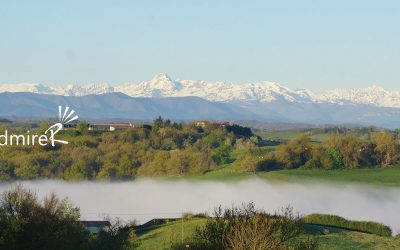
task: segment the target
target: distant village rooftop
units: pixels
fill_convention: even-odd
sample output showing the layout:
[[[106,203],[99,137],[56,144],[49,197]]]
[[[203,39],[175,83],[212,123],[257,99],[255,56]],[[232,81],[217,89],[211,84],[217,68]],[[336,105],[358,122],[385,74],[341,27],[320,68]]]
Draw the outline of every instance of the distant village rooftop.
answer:
[[[135,126],[134,124],[130,123],[93,123],[88,125],[88,130],[93,131],[113,131],[121,129],[134,128]]]

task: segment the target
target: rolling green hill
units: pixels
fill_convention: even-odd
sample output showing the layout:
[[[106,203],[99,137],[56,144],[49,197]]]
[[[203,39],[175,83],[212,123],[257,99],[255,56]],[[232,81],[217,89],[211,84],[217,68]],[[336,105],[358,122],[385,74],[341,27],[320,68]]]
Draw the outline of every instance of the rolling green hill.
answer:
[[[238,172],[235,165],[228,165],[224,167],[203,175],[190,175],[170,177],[161,177],[164,179],[183,179],[196,181],[197,180],[233,181],[245,179],[251,177],[258,177],[273,181],[281,181],[285,182],[300,181],[320,181],[318,180],[328,181],[350,183],[371,184],[389,186],[400,186],[400,167],[391,167],[383,169],[364,169],[342,170],[305,169],[278,170],[266,172],[248,173]]]
[[[377,249],[381,250],[390,249],[400,249],[400,237],[386,237],[365,233],[326,226],[306,224],[306,233],[298,237],[298,240],[303,239],[309,236],[313,236],[317,238],[319,243],[320,249],[332,250],[355,249]],[[143,250],[154,249],[170,249],[171,244],[174,242],[182,242],[182,222],[179,218],[178,220],[171,220],[156,226],[150,226],[141,230],[138,234],[141,244],[139,249]],[[206,219],[202,218],[195,218],[183,221],[183,242],[193,234],[196,227],[200,227],[205,224]]]

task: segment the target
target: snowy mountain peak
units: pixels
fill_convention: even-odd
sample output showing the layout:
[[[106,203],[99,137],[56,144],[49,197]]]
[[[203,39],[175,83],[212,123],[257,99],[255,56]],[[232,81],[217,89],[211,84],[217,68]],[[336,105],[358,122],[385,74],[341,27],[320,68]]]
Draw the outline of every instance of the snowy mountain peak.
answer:
[[[376,85],[374,85],[364,88],[353,89],[347,90],[339,89],[326,91],[319,96],[320,101],[324,101],[338,103],[353,103],[371,105],[383,107],[395,107],[400,108],[400,91],[388,91],[381,87]]]
[[[40,84],[30,83],[20,83],[16,84],[0,84],[0,93],[3,92],[22,92],[41,93],[52,93],[53,91],[51,87],[48,87]]]
[[[169,81],[170,82],[174,81],[170,78],[170,76],[165,73],[160,73],[156,75],[152,78],[151,82],[158,82],[162,81],[167,82]]]
[[[63,89],[57,88],[59,94],[69,96],[81,96],[93,94],[102,94],[107,93],[114,92],[114,88],[110,86],[107,84],[88,84],[90,85],[83,86],[73,85],[69,85],[65,88]]]
[[[144,85],[153,89],[158,90],[162,92],[166,92],[163,94],[167,94],[172,91],[178,90],[181,88],[181,84],[178,82],[172,80],[167,74],[162,73],[160,74],[155,75],[151,81],[142,83]]]
[[[133,97],[174,97],[195,96],[203,98],[210,101],[226,102],[237,101],[253,101],[264,102],[283,101],[297,103],[329,103],[344,104],[348,103],[372,105],[382,107],[389,107],[400,108],[400,91],[388,91],[378,85],[374,85],[364,88],[360,88],[347,90],[343,89],[328,90],[321,93],[316,93],[306,89],[292,89],[274,82],[265,81],[257,83],[234,84],[222,82],[209,82],[202,80],[174,80],[164,72],[156,75],[149,81],[145,81],[138,84],[130,83],[113,87],[106,84],[90,84],[85,86],[73,85],[69,85],[65,87],[50,87],[39,84],[26,83],[16,84],[0,84],[0,92],[26,92],[63,95],[68,96],[80,96],[92,94],[101,94],[115,92],[121,92]]]

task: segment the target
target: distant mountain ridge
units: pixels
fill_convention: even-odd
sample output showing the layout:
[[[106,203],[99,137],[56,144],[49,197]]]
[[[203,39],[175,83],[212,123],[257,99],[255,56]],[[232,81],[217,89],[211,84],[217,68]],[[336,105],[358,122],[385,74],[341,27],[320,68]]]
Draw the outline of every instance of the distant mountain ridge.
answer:
[[[239,117],[246,119],[262,119],[258,116],[250,113],[247,110],[224,103],[218,103],[212,102],[196,97],[143,98],[133,98],[121,93],[111,93],[95,95],[77,96],[67,96],[29,93],[25,92],[23,93],[0,93],[0,116],[5,117],[49,118],[50,117],[56,117],[58,113],[58,105],[67,106],[75,110],[81,119],[112,119],[151,120],[160,115],[167,118],[178,120],[186,120],[205,119],[222,120],[226,119],[230,120]]]
[[[96,95],[109,93],[120,92],[132,97],[184,97],[195,96],[213,102],[252,102],[269,103],[279,101],[283,101],[292,103],[327,104],[336,104],[340,105],[351,104],[358,104],[369,105],[379,107],[400,108],[400,91],[388,91],[378,86],[346,90],[342,89],[330,90],[321,93],[317,93],[304,89],[291,89],[277,83],[269,82],[254,83],[232,84],[221,82],[208,82],[200,80],[174,80],[165,74],[158,74],[152,80],[143,82],[138,84],[133,83],[120,85],[114,87],[107,84],[90,84],[85,86],[71,85],[64,87],[45,86],[40,84],[23,83],[19,84],[0,84],[0,93],[9,92],[26,92],[42,94],[69,96],[77,96]]]
[[[292,102],[285,99],[278,99],[267,102],[263,102],[255,100],[235,100],[223,102],[211,101],[194,96],[178,97],[133,97],[120,93],[112,93],[78,96],[69,96],[49,94],[41,94],[24,92],[14,93],[6,93],[0,93],[0,117],[48,118],[57,116],[58,105],[68,106],[75,110],[81,119],[89,120],[93,119],[98,120],[122,119],[131,120],[152,120],[160,115],[171,120],[197,120],[201,119],[212,120],[226,120],[230,121],[245,120],[251,120],[273,122],[318,124],[357,124],[367,126],[371,125],[389,128],[400,128],[400,109],[380,107],[362,104],[344,104],[309,102]]]

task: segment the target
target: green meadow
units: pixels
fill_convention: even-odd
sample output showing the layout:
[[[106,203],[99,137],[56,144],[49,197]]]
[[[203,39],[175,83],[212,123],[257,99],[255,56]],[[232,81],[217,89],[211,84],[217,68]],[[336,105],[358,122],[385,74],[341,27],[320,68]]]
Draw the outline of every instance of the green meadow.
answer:
[[[267,179],[274,180],[281,180],[285,181],[298,180],[325,180],[330,181],[349,182],[353,182],[372,184],[383,185],[400,186],[400,168],[396,167],[390,167],[392,168],[378,169],[363,169],[341,170],[328,170],[316,169],[304,170],[300,169],[290,170],[280,170],[268,172],[260,173],[256,175]]]
[[[305,232],[301,235],[297,237],[294,241],[303,239],[311,236],[318,240],[319,245],[319,249],[325,250],[362,249],[375,249],[379,250],[390,249],[400,249],[400,237],[391,237],[381,236],[374,234],[355,231],[321,225],[306,224]],[[182,242],[184,243],[193,235],[196,228],[204,226],[207,220],[203,218],[193,218],[188,220],[171,220],[161,224],[145,228],[138,232],[138,237],[140,244],[139,249],[143,250],[150,249],[170,249],[171,244],[175,242]]]
[[[212,181],[238,181],[253,177],[257,177],[272,181],[294,182],[303,181],[328,181],[348,183],[357,183],[390,186],[400,186],[400,167],[390,167],[383,169],[364,169],[342,170],[305,169],[281,170],[277,170],[266,172],[247,173],[230,171],[218,170],[201,175],[169,176],[171,177],[160,177],[161,179],[174,180],[182,180],[201,181],[205,180]],[[230,170],[234,169],[234,166],[230,166]]]

